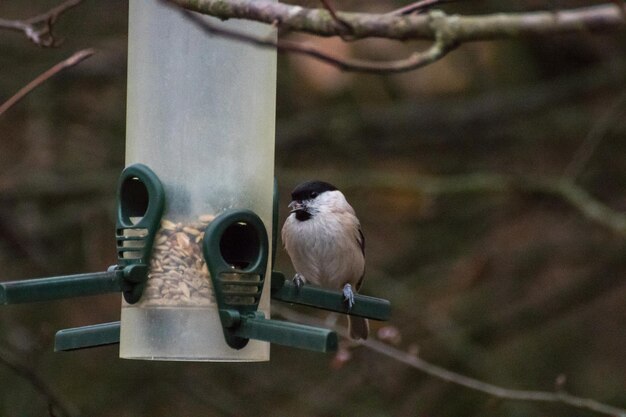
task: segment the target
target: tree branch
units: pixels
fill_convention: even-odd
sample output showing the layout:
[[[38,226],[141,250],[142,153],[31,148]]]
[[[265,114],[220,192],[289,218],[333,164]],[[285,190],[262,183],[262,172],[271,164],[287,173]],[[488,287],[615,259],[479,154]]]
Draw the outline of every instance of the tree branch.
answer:
[[[586,165],[602,140],[607,134],[614,123],[619,119],[623,112],[623,108],[626,104],[626,92],[621,94],[615,103],[610,106],[605,114],[594,124],[569,163],[564,170],[563,177],[568,178],[574,182]]]
[[[64,69],[74,66],[81,62],[95,53],[94,49],[85,49],[75,53],[68,58],[58,63],[37,77],[25,86],[19,90],[16,94],[0,105],[0,116],[28,94],[47,80]]]
[[[420,0],[408,5],[404,6],[389,13],[395,15],[406,15],[416,13],[422,13],[427,10],[439,4],[446,3],[450,3],[459,0]]]
[[[351,27],[352,31],[349,35],[355,39],[374,37],[403,40],[413,39],[420,40],[436,40],[443,32],[453,42],[460,43],[474,41],[516,38],[533,35],[549,35],[566,33],[613,32],[623,30],[626,26],[621,9],[614,4],[607,4],[554,12],[503,13],[475,16],[445,15],[439,11],[437,15],[442,17],[436,27],[432,25],[433,13],[414,15],[404,15],[396,13],[377,14],[344,12],[337,11],[336,16]],[[298,32],[304,32],[321,36],[340,36],[346,34],[346,29],[324,9],[314,9],[262,0],[169,0],[173,3],[190,10],[209,15],[225,20],[233,18],[251,20],[269,24],[278,23],[281,29]]]
[[[190,13],[184,14],[208,33],[264,47],[276,48],[280,51],[306,55],[335,66],[342,70],[375,73],[394,73],[410,71],[430,64],[442,58],[460,44],[469,41],[514,38],[523,36],[562,33],[620,30],[626,27],[622,9],[614,5],[603,5],[566,11],[470,16],[447,15],[437,9],[426,14],[414,15],[415,11],[434,5],[443,0],[423,0],[398,10],[383,14],[337,12],[327,0],[322,0],[324,9],[311,9],[264,0],[163,0],[167,3],[175,4],[186,9],[213,16],[224,20],[232,18],[245,19],[276,25],[285,30],[305,32],[321,36],[338,36],[350,40],[374,37],[403,40],[412,39],[433,40],[433,45],[424,52],[416,52],[404,59],[383,62],[335,57],[311,46],[295,42],[255,37],[209,22]]]
[[[347,23],[337,16],[336,11],[334,7],[330,2],[330,0],[320,0],[322,3],[324,7],[329,13],[334,20],[339,24],[342,25],[347,32],[350,33],[352,32],[352,29],[348,23]],[[347,37],[343,36],[342,35],[342,39],[348,40]]]
[[[84,0],[66,0],[66,1],[44,13],[25,20],[16,20],[0,19],[0,29],[8,29],[23,32],[27,38],[40,47],[54,47],[59,45],[62,41],[56,39],[53,33],[53,27],[57,20],[62,14],[81,3]]]
[[[354,342],[380,354],[439,379],[498,398],[508,400],[566,404],[578,409],[587,410],[610,416],[626,417],[626,410],[599,402],[593,399],[578,397],[561,390],[555,392],[511,389],[502,387],[460,374],[438,366],[418,357],[372,338]],[[319,326],[329,326],[326,322],[307,315],[301,314],[289,309],[273,305],[271,310],[290,321],[299,322]],[[350,337],[347,328],[335,325],[334,330],[344,338]]]
[[[381,62],[337,57],[326,53],[312,46],[286,40],[278,40],[271,38],[260,38],[238,31],[227,28],[222,25],[218,26],[185,9],[181,9],[183,15],[207,33],[213,35],[217,35],[231,39],[245,42],[262,47],[276,48],[278,51],[306,55],[335,66],[344,71],[355,71],[371,73],[393,73],[409,71],[428,65],[440,59],[455,48],[456,44],[441,32],[431,47],[423,52],[415,52],[405,59]],[[433,24],[436,24],[437,19],[433,19]]]

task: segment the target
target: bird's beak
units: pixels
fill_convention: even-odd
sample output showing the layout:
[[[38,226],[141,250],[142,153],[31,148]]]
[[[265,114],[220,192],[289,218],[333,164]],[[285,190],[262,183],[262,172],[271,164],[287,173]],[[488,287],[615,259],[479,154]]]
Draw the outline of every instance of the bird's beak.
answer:
[[[302,210],[304,210],[305,206],[304,205],[301,201],[295,200],[288,205],[288,206],[291,210],[290,209],[290,213],[293,213]]]

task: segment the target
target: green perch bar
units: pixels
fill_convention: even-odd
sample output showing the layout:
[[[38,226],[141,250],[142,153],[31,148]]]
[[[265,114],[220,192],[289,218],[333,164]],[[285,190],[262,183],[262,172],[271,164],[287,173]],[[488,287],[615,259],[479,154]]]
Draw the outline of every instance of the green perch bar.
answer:
[[[240,316],[237,311],[229,310],[221,313],[228,316],[227,320],[233,326],[232,331],[233,335],[242,338],[261,340],[286,346],[321,352],[337,351],[338,339],[336,332],[325,329],[282,321],[265,319],[262,313],[257,313],[253,316]],[[104,346],[119,343],[120,335],[120,321],[61,330],[56,333],[55,340],[55,351],[70,351],[87,348]]]
[[[24,280],[0,283],[0,304],[10,304],[43,301],[123,291],[125,270],[111,269],[105,272],[83,274]],[[315,327],[282,321],[265,319],[262,313],[242,314],[235,310],[221,310],[222,320],[233,336],[246,339],[256,339],[287,346],[322,352],[328,352],[337,350],[338,340],[336,332]],[[355,304],[349,312],[341,292],[305,285],[299,289],[280,272],[272,272],[272,299],[378,320],[389,320],[391,313],[391,308],[388,300],[355,294]],[[120,333],[120,321],[62,330],[57,332],[55,340],[55,351],[68,351],[119,343]],[[126,277],[144,274],[143,267],[126,269]]]
[[[123,270],[108,270],[110,271],[52,277],[48,278],[27,279],[18,281],[0,282],[0,305],[12,304],[45,301],[117,292],[122,292]]]
[[[257,312],[251,315],[240,315],[238,311],[234,310],[222,310],[220,313],[225,324],[233,326],[228,328],[234,336],[246,339],[255,339],[286,346],[320,352],[327,352],[336,351],[338,346],[338,338],[337,333],[331,330],[300,324],[277,320],[265,319],[263,313]]]
[[[79,349],[118,344],[120,339],[120,321],[116,322],[106,323],[75,328],[66,329],[58,331],[55,336],[55,352],[64,351],[70,351]]]
[[[343,294],[339,291],[335,291],[305,284],[298,289],[291,281],[285,279],[282,273],[274,271],[272,274],[272,293],[271,298],[275,300],[314,307],[326,310],[383,321],[389,320],[391,313],[391,306],[388,300],[363,295],[355,294],[355,303],[350,311],[344,301]]]

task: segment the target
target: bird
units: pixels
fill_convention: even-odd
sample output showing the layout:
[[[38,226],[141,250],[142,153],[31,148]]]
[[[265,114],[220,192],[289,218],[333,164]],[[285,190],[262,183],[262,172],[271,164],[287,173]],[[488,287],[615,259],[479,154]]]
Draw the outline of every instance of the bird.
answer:
[[[309,283],[322,287],[341,291],[349,311],[355,304],[354,294],[362,287],[365,271],[365,240],[360,223],[353,208],[348,202],[342,192],[328,182],[313,180],[304,182],[295,187],[291,195],[292,200],[289,204],[290,212],[283,226],[281,234],[283,244],[296,271],[293,281],[298,290],[303,284]],[[356,340],[368,338],[369,324],[366,318],[348,316],[349,329],[351,338]]]

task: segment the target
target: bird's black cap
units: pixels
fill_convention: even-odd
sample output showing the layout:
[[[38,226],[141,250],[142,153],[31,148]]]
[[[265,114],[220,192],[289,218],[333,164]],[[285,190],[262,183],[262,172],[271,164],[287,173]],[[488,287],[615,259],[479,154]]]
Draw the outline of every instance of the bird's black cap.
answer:
[[[307,181],[297,186],[293,191],[291,195],[292,196],[292,200],[297,201],[309,200],[324,192],[337,190],[337,188],[331,184],[326,182],[320,181]]]

